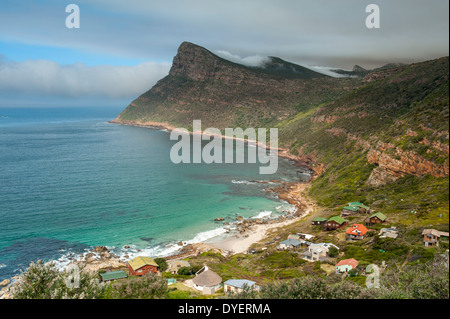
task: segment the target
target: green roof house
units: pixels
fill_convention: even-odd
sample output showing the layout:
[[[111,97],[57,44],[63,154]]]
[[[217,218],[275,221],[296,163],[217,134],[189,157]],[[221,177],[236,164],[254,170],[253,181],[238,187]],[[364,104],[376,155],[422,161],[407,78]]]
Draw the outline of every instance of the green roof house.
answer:
[[[343,207],[343,209],[341,213],[341,216],[345,217],[346,216],[353,215],[357,213],[367,213],[370,211],[370,207],[367,206],[360,202],[349,202],[347,206]]]
[[[334,216],[330,218],[323,224],[324,226],[324,230],[333,230],[338,229],[347,225],[348,221],[343,218],[340,216]]]
[[[125,278],[127,278],[127,274],[124,271],[120,270],[118,271],[114,271],[102,273],[100,274],[102,281],[107,281],[120,279]]]
[[[387,218],[387,216],[380,212],[377,212],[368,217],[365,222],[367,226],[373,226],[373,225],[385,222]]]
[[[321,217],[317,217],[312,220],[312,225],[320,225],[326,222],[328,220],[325,218]]]

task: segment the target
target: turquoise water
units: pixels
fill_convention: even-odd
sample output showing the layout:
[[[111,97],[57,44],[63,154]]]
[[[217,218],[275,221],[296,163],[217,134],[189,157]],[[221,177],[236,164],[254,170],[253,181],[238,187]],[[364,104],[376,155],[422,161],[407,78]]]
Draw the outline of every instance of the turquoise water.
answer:
[[[104,245],[120,252],[126,244],[148,255],[163,255],[175,250],[177,241],[197,242],[224,234],[223,224],[213,221],[218,217],[224,217],[226,221],[234,221],[237,214],[246,218],[257,216],[273,216],[289,209],[289,205],[270,196],[264,189],[267,185],[251,181],[281,180],[286,181],[298,180],[298,170],[287,161],[280,159],[278,172],[273,175],[259,175],[259,164],[173,164],[169,158],[170,150],[176,141],[170,141],[168,132],[143,128],[109,124],[121,110],[116,108],[0,109],[0,280],[16,274],[34,260],[58,259],[66,261],[70,254],[85,252],[93,246]]]

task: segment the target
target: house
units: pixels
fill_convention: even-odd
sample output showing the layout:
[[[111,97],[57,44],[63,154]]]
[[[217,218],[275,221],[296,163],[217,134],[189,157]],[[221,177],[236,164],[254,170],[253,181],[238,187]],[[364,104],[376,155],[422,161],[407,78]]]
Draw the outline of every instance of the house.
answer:
[[[107,281],[115,280],[125,278],[127,278],[127,274],[124,271],[120,270],[118,271],[114,271],[102,273],[100,273],[101,280],[104,282]]]
[[[396,239],[398,236],[399,232],[394,225],[393,227],[389,228],[383,228],[380,230],[380,234],[379,238],[391,238]]]
[[[181,268],[186,267],[190,267],[190,266],[189,262],[185,260],[175,259],[173,260],[169,260],[167,261],[168,267],[167,271],[173,274],[178,274],[178,270]]]
[[[335,245],[331,243],[320,243],[316,244],[310,244],[307,251],[303,254],[303,259],[307,260],[308,261],[317,261],[327,259],[329,252],[329,250],[332,246],[338,250],[340,249]]]
[[[152,258],[148,257],[139,256],[129,261],[128,261],[127,265],[129,272],[130,275],[135,275],[140,276],[150,272],[151,273],[157,273],[159,269],[158,265]]]
[[[363,204],[364,203],[358,202],[352,202],[348,203],[348,206],[351,206],[358,207],[358,213],[369,213],[370,211],[370,207]]]
[[[312,225],[321,225],[327,221],[327,219],[322,217],[317,217],[312,220]]]
[[[229,292],[238,293],[242,292],[248,287],[249,289],[259,291],[260,287],[256,285],[256,282],[248,280],[242,279],[231,279],[224,282],[224,292]]]
[[[343,217],[357,214],[358,213],[366,213],[370,212],[370,207],[367,206],[362,203],[358,202],[351,202],[346,206],[344,207],[341,213],[341,217]]]
[[[222,278],[216,273],[210,270],[206,265],[200,269],[196,274],[196,275],[192,280],[195,289],[202,291],[203,294],[214,294],[217,290],[221,288]]]
[[[337,274],[347,273],[351,270],[356,268],[359,262],[356,260],[352,258],[348,259],[342,260],[335,266],[335,270]]]
[[[324,223],[324,230],[335,230],[340,228],[346,226],[348,221],[339,216],[333,216]]]
[[[449,234],[448,232],[443,232],[433,229],[426,229],[422,231],[424,245],[427,247],[431,245],[434,245],[439,246],[439,242],[442,241],[448,242]]]
[[[373,225],[385,222],[387,218],[387,216],[380,212],[378,212],[373,214],[365,220],[366,225],[369,226],[373,226]]]
[[[364,239],[368,230],[364,225],[360,224],[353,224],[346,232],[346,239],[349,240],[360,240]]]
[[[295,249],[301,246],[302,242],[296,239],[287,239],[287,240],[280,242],[277,248],[280,249]]]
[[[298,233],[299,239],[308,240],[309,240],[315,237],[314,236],[314,235],[303,233]]]
[[[358,213],[358,207],[354,206],[344,206],[341,213],[341,217],[344,217],[353,215]]]
[[[287,239],[293,239],[300,240],[300,236],[297,234],[291,234],[289,235],[288,235]]]

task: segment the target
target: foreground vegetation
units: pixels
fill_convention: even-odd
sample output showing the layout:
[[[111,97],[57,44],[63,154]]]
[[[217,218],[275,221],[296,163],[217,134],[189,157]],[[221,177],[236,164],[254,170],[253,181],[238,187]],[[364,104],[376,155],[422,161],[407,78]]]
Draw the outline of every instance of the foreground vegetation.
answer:
[[[338,275],[328,276],[313,275],[301,277],[285,281],[277,281],[262,285],[260,292],[246,290],[238,294],[219,294],[214,297],[221,298],[244,299],[386,299],[449,299],[448,258],[437,256],[436,258],[427,262],[399,268],[384,269],[381,273],[379,288],[368,288],[349,279]],[[91,275],[83,271],[80,272],[80,284],[76,287],[71,287],[67,283],[73,282],[73,274],[67,271],[61,272],[50,263],[37,262],[31,265],[15,289],[14,299],[124,299],[199,298],[204,296],[192,295],[185,291],[180,291],[167,285],[167,281],[164,277],[154,274],[147,274],[141,277],[132,277],[109,283],[100,282],[97,275]]]

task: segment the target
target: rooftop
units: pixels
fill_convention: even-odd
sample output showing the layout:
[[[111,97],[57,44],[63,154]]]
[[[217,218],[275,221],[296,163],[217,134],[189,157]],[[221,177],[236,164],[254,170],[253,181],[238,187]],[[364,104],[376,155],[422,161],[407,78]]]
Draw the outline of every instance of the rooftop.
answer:
[[[128,263],[134,271],[135,270],[136,270],[143,267],[147,265],[150,265],[158,267],[158,265],[152,258],[148,257],[139,256],[135,258],[128,261]]]
[[[252,287],[252,286],[256,285],[256,282],[250,280],[242,279],[228,279],[224,284],[238,288],[244,288],[244,286]]]

